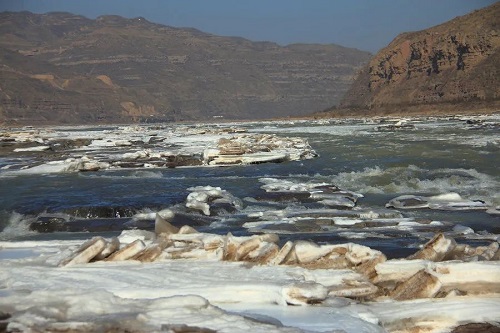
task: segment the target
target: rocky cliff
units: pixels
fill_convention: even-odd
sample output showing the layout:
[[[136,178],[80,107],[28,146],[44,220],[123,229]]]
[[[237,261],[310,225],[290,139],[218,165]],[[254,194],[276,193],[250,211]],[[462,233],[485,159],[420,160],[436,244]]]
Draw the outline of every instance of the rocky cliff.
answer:
[[[0,122],[40,122],[59,123],[198,120],[215,119],[250,119],[301,115],[320,110],[339,102],[351,83],[356,73],[369,59],[369,53],[334,45],[291,45],[284,47],[268,42],[252,42],[246,39],[215,36],[192,29],[180,29],[152,23],[143,18],[127,19],[116,16],[103,16],[94,20],[66,13],[34,14],[26,12],[18,13],[0,13]]]
[[[471,107],[475,105],[497,105],[500,98],[500,1],[493,5],[423,31],[401,34],[386,47],[376,54],[362,70],[341,103],[341,108],[381,110],[390,112],[412,107],[416,110],[422,110],[431,105],[439,108],[439,104],[459,104]]]

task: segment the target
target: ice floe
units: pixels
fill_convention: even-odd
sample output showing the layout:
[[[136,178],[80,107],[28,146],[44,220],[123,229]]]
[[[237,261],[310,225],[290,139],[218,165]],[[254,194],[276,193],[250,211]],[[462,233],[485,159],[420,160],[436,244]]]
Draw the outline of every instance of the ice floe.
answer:
[[[326,331],[320,327],[348,332],[413,332],[414,327],[425,327],[430,332],[438,332],[468,323],[500,321],[499,313],[490,308],[500,305],[500,269],[497,243],[490,261],[431,261],[427,259],[410,259],[387,260],[381,252],[356,244],[320,245],[304,241],[288,242],[278,249],[279,238],[272,234],[247,237],[224,236],[197,232],[190,227],[180,229],[177,233],[143,234],[133,231],[123,231],[121,249],[105,258],[85,264],[91,253],[103,252],[107,243],[116,243],[117,239],[95,238],[75,248],[73,254],[68,254],[65,243],[59,244],[38,257],[4,260],[0,279],[5,295],[0,301],[0,311],[7,314],[5,321],[9,330],[56,329],[90,330],[143,328],[139,331],[156,331],[177,325],[209,329],[225,332],[241,332],[245,330],[275,332]],[[437,244],[446,236],[436,235],[424,248],[442,249],[449,254],[452,248]],[[300,320],[290,318],[295,312],[293,305],[302,306]],[[177,249],[191,256],[172,256],[172,249]],[[324,313],[335,313],[335,323],[323,317]],[[201,255],[204,251],[221,254],[217,256]],[[457,316],[455,311],[467,311],[466,316]],[[268,253],[263,261],[255,260],[263,253]],[[55,267],[56,259],[60,260],[62,267]],[[112,320],[120,312],[120,321]],[[399,307],[406,313],[402,317]],[[449,238],[449,244],[457,244]],[[231,318],[231,324],[224,322]]]
[[[2,131],[0,138],[5,145],[3,152],[14,154],[18,158],[22,158],[24,154],[30,154],[22,160],[24,165],[8,166],[2,168],[14,176],[19,168],[25,173],[52,173],[90,171],[124,168],[168,168],[184,166],[219,166],[239,164],[277,163],[315,158],[317,154],[304,138],[280,137],[269,134],[252,134],[232,127],[190,126],[128,126],[109,130],[89,129],[85,131],[67,131],[57,128],[33,131]]]
[[[489,208],[487,204],[480,200],[468,200],[464,199],[457,193],[447,193],[438,195],[426,197],[425,196],[405,195],[397,197],[389,201],[386,205],[386,207],[393,207],[399,209],[412,209],[425,208],[443,210],[486,210]]]

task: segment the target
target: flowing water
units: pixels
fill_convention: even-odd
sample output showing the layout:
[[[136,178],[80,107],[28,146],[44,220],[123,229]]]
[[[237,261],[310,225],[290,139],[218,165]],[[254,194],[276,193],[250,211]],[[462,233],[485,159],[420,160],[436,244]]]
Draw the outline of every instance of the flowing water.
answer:
[[[9,240],[87,238],[97,234],[108,236],[120,233],[120,226],[110,230],[95,228],[48,232],[30,231],[30,222],[43,214],[68,211],[84,207],[111,207],[138,212],[152,212],[184,203],[189,187],[208,185],[220,187],[243,201],[244,208],[240,214],[227,214],[211,220],[199,228],[210,232],[245,234],[249,230],[241,226],[249,219],[244,213],[269,210],[300,211],[303,217],[316,206],[301,202],[268,202],[255,200],[262,192],[263,178],[272,178],[300,183],[331,183],[343,189],[363,194],[357,203],[357,209],[385,209],[385,204],[395,197],[407,194],[428,196],[453,192],[468,200],[481,200],[490,208],[500,207],[500,131],[498,125],[499,118],[493,117],[486,120],[492,126],[474,126],[457,119],[435,119],[416,121],[414,129],[386,130],[377,129],[379,125],[356,120],[337,122],[274,122],[237,124],[250,132],[265,133],[306,138],[320,156],[314,159],[292,162],[223,167],[196,167],[161,169],[128,169],[78,173],[0,175],[0,239]],[[400,210],[402,220],[429,220],[428,227],[412,227],[411,222],[405,227],[372,228],[360,225],[355,228],[326,228],[281,233],[283,239],[310,239],[317,242],[332,243],[352,241],[388,251],[393,257],[402,256],[412,252],[416,245],[429,238],[434,231],[454,231],[466,242],[477,244],[496,238],[500,231],[500,216],[482,210],[469,210],[451,211],[424,209]],[[115,216],[113,224],[127,226],[130,217]],[[0,157],[0,167],[12,162],[12,156]],[[80,225],[94,221],[89,214],[88,219],[81,219]],[[443,227],[430,228],[441,223]]]

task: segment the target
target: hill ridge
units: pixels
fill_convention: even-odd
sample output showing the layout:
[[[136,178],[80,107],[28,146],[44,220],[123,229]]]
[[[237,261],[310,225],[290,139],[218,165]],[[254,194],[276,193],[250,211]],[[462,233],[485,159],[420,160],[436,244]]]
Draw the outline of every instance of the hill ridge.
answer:
[[[0,14],[0,122],[21,123],[77,123],[155,121],[205,120],[222,117],[226,119],[252,119],[304,115],[338,103],[352,81],[356,72],[366,63],[371,55],[366,52],[331,44],[302,44],[282,46],[271,42],[255,42],[239,37],[222,37],[190,28],[177,28],[150,22],[140,17],[129,19],[114,15],[100,16],[94,20],[64,12],[42,14],[5,12]]]
[[[440,105],[449,112],[454,105],[463,108],[487,107],[492,109],[500,107],[500,20],[500,2],[422,31],[401,33],[388,45],[382,49],[365,65],[348,91],[337,109],[345,111],[350,108],[354,114],[356,109],[363,114],[400,112],[406,110],[421,112],[431,108],[438,109]]]

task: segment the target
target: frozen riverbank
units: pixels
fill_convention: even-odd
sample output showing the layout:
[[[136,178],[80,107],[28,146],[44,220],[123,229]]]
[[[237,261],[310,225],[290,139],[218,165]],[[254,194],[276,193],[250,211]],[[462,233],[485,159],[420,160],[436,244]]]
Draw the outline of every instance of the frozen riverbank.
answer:
[[[458,326],[482,328],[498,323],[498,208],[500,200],[498,117],[460,119],[407,119],[413,126],[378,129],[397,120],[335,120],[228,124],[204,126],[173,125],[90,128],[21,129],[2,136],[0,160],[0,285],[2,324],[21,330],[37,326],[50,330],[91,331],[114,330],[186,332],[190,330],[286,332],[450,332]],[[95,257],[79,247],[92,238],[91,250],[107,249]],[[421,248],[437,235],[432,247]]]
[[[455,261],[433,262],[433,256],[426,259],[384,260],[380,252],[352,244],[323,247],[298,242],[291,247],[296,259],[281,254],[283,249],[266,260],[268,264],[259,263],[258,254],[265,251],[268,238],[261,236],[253,247],[249,247],[247,239],[233,238],[232,243],[243,262],[226,257],[232,246],[217,235],[199,234],[192,230],[186,234],[155,234],[132,231],[121,234],[122,252],[132,250],[133,240],[139,239],[149,245],[138,252],[146,253],[157,240],[171,242],[152,262],[136,255],[136,259],[118,259],[68,265],[67,258],[87,251],[99,252],[87,245],[81,248],[72,241],[50,242],[0,242],[4,255],[2,259],[0,311],[9,317],[4,321],[9,331],[34,329],[43,331],[68,330],[79,332],[112,330],[140,332],[165,331],[184,332],[179,325],[186,325],[197,332],[242,332],[250,330],[257,332],[448,332],[459,325],[500,321],[500,261],[481,261],[471,262]],[[332,254],[348,258],[346,266],[341,269],[321,259]],[[430,243],[420,252],[427,255],[430,250],[452,253],[455,249],[435,242]],[[173,248],[189,254],[190,259],[169,259]],[[220,259],[225,258],[231,261],[220,261],[215,254],[220,250]],[[277,266],[279,255],[286,263]],[[323,268],[313,267],[322,261]]]

